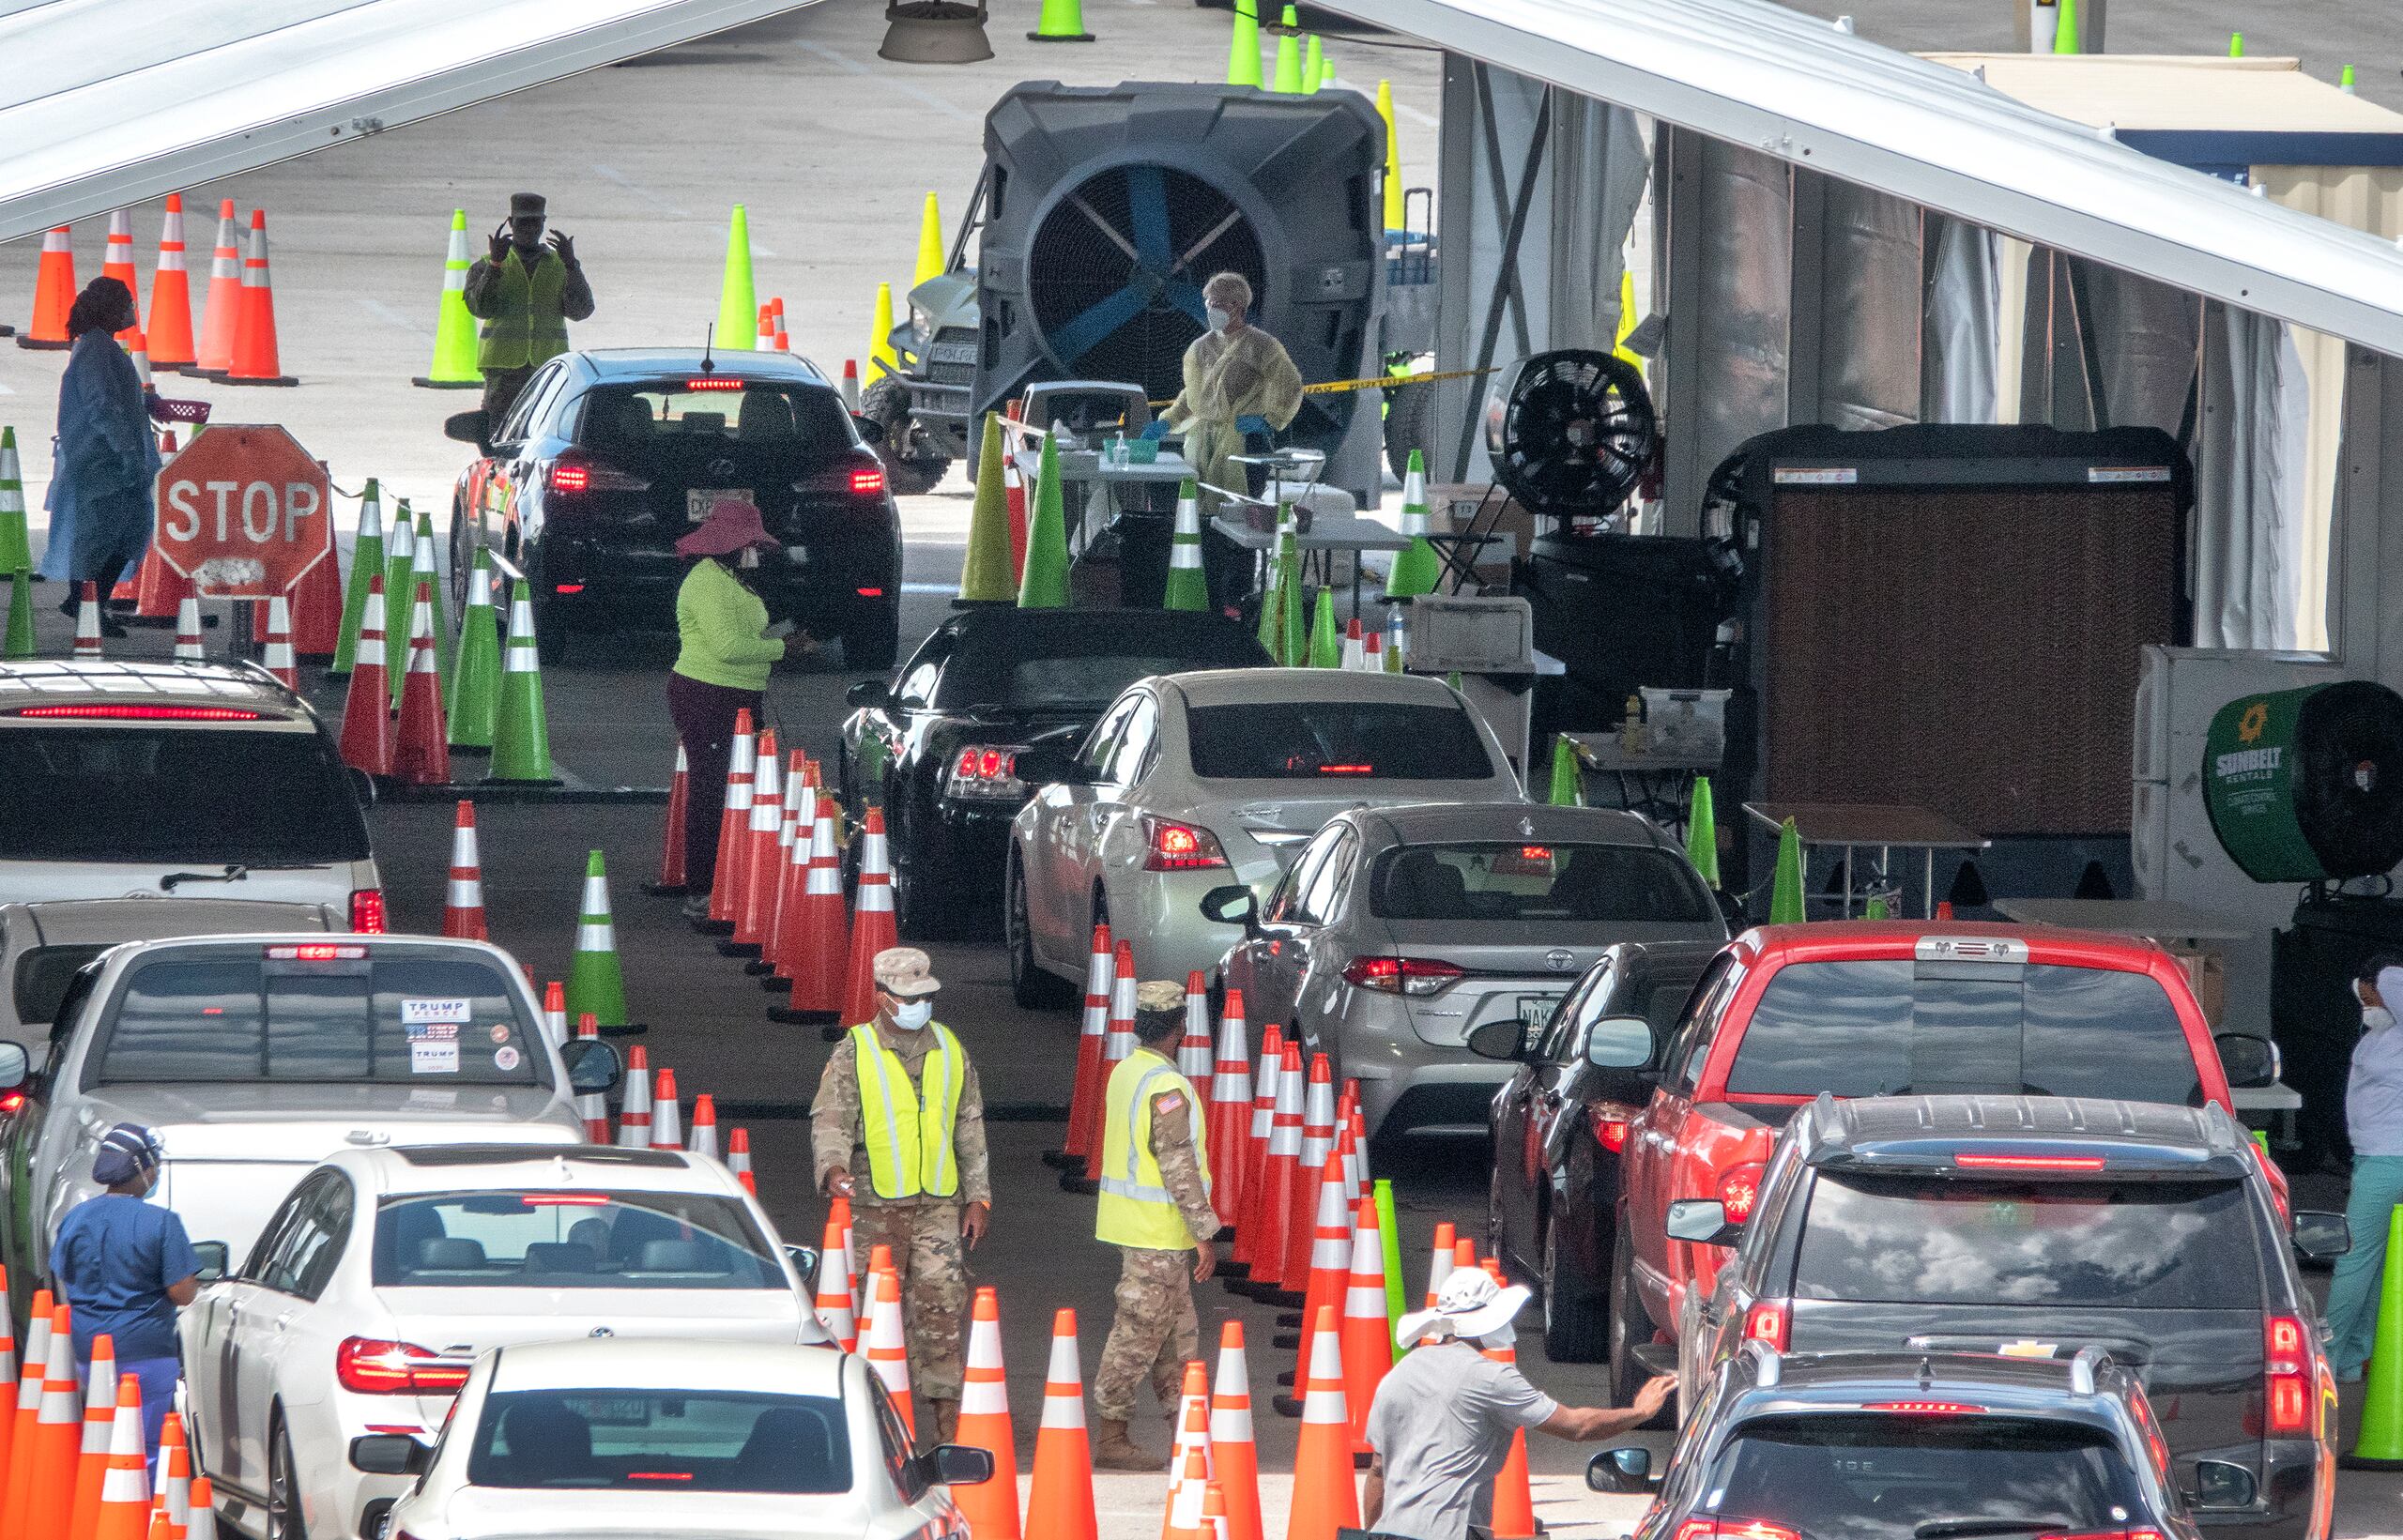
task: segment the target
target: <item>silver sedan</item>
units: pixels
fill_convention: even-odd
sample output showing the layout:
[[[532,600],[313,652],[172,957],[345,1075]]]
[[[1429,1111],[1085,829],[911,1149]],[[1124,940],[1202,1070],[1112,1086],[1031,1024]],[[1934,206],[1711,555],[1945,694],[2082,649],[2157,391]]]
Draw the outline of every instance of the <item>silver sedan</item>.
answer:
[[[1357,1077],[1368,1129],[1479,1136],[1487,1132],[1489,1102],[1515,1067],[1473,1055],[1465,1039],[1488,1022],[1540,1023],[1604,948],[1618,942],[1725,938],[1722,912],[1680,848],[1646,818],[1621,812],[1494,802],[1359,808],[1334,817],[1303,849],[1263,906],[1232,885],[1204,898],[1204,913],[1245,928],[1219,966],[1223,984],[1242,990],[1248,1022],[1278,1022],[1309,1052],[1327,1052],[1340,1075]]]

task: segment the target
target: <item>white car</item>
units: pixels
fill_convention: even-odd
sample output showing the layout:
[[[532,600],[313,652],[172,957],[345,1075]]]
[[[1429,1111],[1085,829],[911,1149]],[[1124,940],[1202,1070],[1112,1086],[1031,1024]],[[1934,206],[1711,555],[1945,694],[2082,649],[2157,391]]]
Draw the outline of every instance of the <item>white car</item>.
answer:
[[[350,1446],[355,1462],[421,1477],[390,1513],[386,1533],[419,1540],[520,1540],[528,1536],[614,1536],[673,1540],[967,1540],[968,1530],[948,1487],[990,1479],[989,1453],[954,1444],[918,1451],[864,1357],[821,1348],[770,1348],[664,1339],[576,1341],[496,1350],[478,1361],[435,1448],[403,1437],[366,1437]]]
[[[1006,880],[1005,919],[1013,987],[1020,1005],[1066,1004],[1082,989],[1093,925],[1107,919],[1115,937],[1131,944],[1141,978],[1183,980],[1190,969],[1211,970],[1243,930],[1205,919],[1198,905],[1210,889],[1239,881],[1263,898],[1301,846],[1333,816],[1351,807],[1461,800],[1491,803],[1524,796],[1493,732],[1458,693],[1433,678],[1316,669],[1248,669],[1189,672],[1141,679],[1119,696],[1073,754],[1039,748],[1018,755],[1020,778],[1046,782],[1016,816]]]
[[[360,1471],[347,1457],[352,1439],[399,1431],[434,1437],[480,1353],[562,1338],[665,1335],[734,1340],[737,1352],[826,1340],[805,1293],[814,1253],[788,1254],[758,1204],[718,1161],[678,1151],[593,1147],[552,1151],[522,1146],[454,1145],[335,1152],[294,1188],[237,1273],[208,1285],[179,1321],[189,1407],[199,1466],[214,1479],[223,1518],[271,1539],[372,1535],[406,1481]]]
[[[523,971],[506,951],[484,943],[428,937],[274,934],[136,941],[113,948],[77,972],[58,1005],[45,1064],[34,1075],[20,1045],[0,1042],[0,1248],[19,1310],[47,1279],[48,1251],[66,1211],[98,1192],[90,1169],[96,1138],[119,1121],[146,1125],[161,1138],[165,1157],[153,1200],[176,1210],[205,1255],[243,1258],[292,1185],[329,1153],[345,1148],[465,1143],[583,1144],[576,1090],[605,1090],[619,1078],[617,1049],[598,1038],[553,1044]]]

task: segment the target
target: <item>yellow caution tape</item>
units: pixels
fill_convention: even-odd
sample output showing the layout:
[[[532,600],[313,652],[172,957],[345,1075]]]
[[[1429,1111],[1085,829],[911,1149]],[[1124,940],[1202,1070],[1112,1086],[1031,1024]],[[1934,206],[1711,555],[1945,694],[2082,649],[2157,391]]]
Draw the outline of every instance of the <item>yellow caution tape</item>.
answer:
[[[1385,389],[1478,377],[1497,372],[1501,366],[1492,366],[1482,369],[1447,371],[1377,376],[1309,384],[1303,387],[1304,395],[1342,393],[1373,389]],[[1171,404],[1171,401],[1155,400],[1147,404],[1154,408],[1162,408]]]

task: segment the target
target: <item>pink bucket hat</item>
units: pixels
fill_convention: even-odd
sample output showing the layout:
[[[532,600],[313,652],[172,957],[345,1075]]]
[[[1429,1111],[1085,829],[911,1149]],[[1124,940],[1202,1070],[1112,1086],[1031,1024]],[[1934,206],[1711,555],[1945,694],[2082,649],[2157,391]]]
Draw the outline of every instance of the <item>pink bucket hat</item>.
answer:
[[[678,554],[689,557],[712,557],[731,555],[747,548],[773,548],[779,542],[765,529],[758,507],[747,500],[723,496],[712,503],[709,517],[676,542]]]

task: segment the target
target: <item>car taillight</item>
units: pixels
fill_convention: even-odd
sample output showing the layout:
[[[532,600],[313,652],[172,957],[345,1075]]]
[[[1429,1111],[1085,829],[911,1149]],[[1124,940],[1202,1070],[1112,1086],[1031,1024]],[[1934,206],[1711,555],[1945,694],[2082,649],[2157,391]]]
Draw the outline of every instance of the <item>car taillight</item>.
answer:
[[[1798,1531],[1761,1520],[1722,1517],[1706,1517],[1686,1519],[1674,1531],[1674,1540],[1802,1540]]]
[[[12,1090],[0,1095],[0,1117],[12,1116],[23,1108],[28,1102],[25,1092]]]
[[[1952,1156],[1956,1168],[1974,1170],[2029,1171],[2055,1173],[2098,1171],[2105,1169],[2106,1162],[2102,1156],[2028,1155],[1962,1152]]]
[[[2113,1530],[2072,1532],[2042,1532],[2035,1540],[2164,1540],[2161,1532],[2151,1529],[2117,1529]]]
[[[1745,1339],[1760,1341],[1782,1353],[1787,1350],[1790,1338],[1790,1314],[1789,1302],[1783,1300],[1757,1301],[1748,1308],[1744,1318],[1743,1335]]]
[[[1761,1163],[1747,1163],[1731,1168],[1722,1175],[1718,1183],[1718,1195],[1729,1220],[1741,1224],[1748,1219],[1757,1198],[1759,1185],[1766,1168]]]
[[[1587,1110],[1591,1128],[1597,1140],[1605,1151],[1615,1153],[1623,1151],[1627,1140],[1632,1110],[1621,1105],[1604,1102],[1590,1105]]]
[[[1953,1416],[1978,1414],[1987,1411],[1985,1406],[1950,1401],[1925,1400],[1901,1400],[1863,1404],[1862,1410],[1914,1416]]]
[[[2273,1316],[2265,1319],[2265,1368],[2268,1410],[2267,1435],[2273,1437],[2308,1436],[2313,1432],[2311,1388],[2312,1352],[2307,1330],[2299,1317]]]
[[[855,496],[881,496],[886,490],[886,478],[882,468],[861,468],[850,471],[849,478],[849,490]]]
[[[294,945],[271,945],[264,949],[264,956],[269,960],[291,961],[328,961],[366,959],[370,950],[365,946],[330,943],[308,943]]]
[[[447,1358],[412,1344],[352,1336],[340,1343],[336,1355],[337,1380],[344,1390],[362,1395],[453,1394],[465,1384],[472,1365],[465,1360]]]
[[[265,713],[233,708],[125,704],[79,704],[28,707],[12,709],[6,714],[18,718],[51,719],[159,721],[253,722],[266,720]]]
[[[1408,957],[1372,956],[1356,958],[1344,968],[1344,980],[1355,987],[1385,993],[1420,998],[1433,996],[1466,975],[1462,968],[1442,960]]]
[[[553,494],[577,495],[591,492],[638,492],[648,490],[650,482],[599,462],[583,459],[562,459],[550,465],[546,478],[546,489]]]
[[[380,934],[387,930],[387,911],[385,896],[378,888],[353,891],[350,902],[350,922],[353,933]]]
[[[946,771],[942,791],[944,798],[957,800],[1022,801],[1030,788],[1015,773],[1015,757],[1020,746],[971,745],[961,749]]]
[[[1143,820],[1147,848],[1144,870],[1155,872],[1194,870],[1229,867],[1230,863],[1216,835],[1206,829],[1146,814]]]

